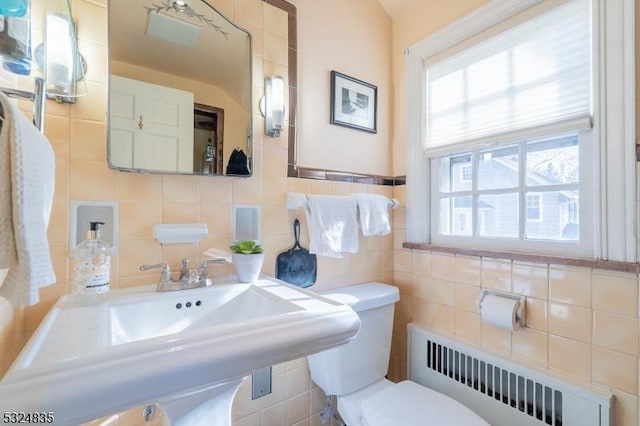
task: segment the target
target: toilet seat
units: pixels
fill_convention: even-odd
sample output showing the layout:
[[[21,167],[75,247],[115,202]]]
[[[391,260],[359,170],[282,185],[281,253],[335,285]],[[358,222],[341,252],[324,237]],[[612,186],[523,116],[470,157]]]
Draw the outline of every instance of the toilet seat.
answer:
[[[362,403],[366,400],[388,388],[396,386],[396,384],[386,379],[382,379],[374,383],[359,390],[346,395],[338,396],[337,401],[337,410],[345,423],[349,426],[362,426]]]
[[[435,425],[440,426],[490,426],[482,418],[462,404],[445,395],[410,381],[404,381],[395,385],[388,387],[365,399],[361,404],[362,412],[362,425],[367,426],[385,426],[392,425],[415,426]]]

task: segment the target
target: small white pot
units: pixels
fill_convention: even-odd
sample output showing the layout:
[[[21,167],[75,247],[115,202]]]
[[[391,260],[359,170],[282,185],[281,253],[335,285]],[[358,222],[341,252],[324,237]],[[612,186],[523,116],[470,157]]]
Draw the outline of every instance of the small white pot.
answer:
[[[235,270],[238,277],[238,281],[242,283],[248,283],[257,281],[260,274],[264,259],[264,253],[252,254],[246,254],[232,253],[232,261]]]

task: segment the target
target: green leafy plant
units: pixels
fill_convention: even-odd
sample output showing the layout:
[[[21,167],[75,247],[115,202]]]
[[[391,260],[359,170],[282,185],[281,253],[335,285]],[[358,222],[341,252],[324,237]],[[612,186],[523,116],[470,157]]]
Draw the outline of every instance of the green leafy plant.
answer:
[[[263,253],[263,248],[253,240],[239,240],[229,247],[233,253],[242,254],[256,254]]]

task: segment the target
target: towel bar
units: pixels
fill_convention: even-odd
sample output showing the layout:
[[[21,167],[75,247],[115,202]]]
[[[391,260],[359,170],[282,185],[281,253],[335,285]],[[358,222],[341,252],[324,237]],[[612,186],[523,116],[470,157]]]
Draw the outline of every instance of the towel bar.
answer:
[[[302,207],[305,207],[307,204],[307,197],[305,194],[293,192],[289,192],[285,195],[287,196],[286,206],[287,204],[287,209],[292,210]],[[400,205],[400,201],[394,198],[388,199],[388,207],[391,209],[397,209]]]
[[[44,80],[39,77],[35,77],[35,87],[33,93],[21,90],[3,87],[0,87],[0,90],[9,97],[25,99],[26,100],[33,101],[33,123],[40,132],[44,133],[45,98],[44,89]]]

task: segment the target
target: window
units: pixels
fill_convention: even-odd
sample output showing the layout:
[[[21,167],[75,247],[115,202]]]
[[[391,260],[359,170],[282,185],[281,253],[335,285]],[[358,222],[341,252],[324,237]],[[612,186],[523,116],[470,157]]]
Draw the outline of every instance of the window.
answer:
[[[591,36],[588,0],[573,0],[426,67],[427,137],[426,150],[436,174],[433,179],[441,184],[431,194],[436,223],[432,225],[433,240],[447,243],[449,236],[466,237],[477,241],[478,247],[536,248],[528,242],[537,241],[580,244],[580,216],[569,218],[567,203],[580,204],[580,134],[590,134],[591,94]],[[545,134],[545,138],[519,139],[519,132],[536,127],[530,134]],[[558,134],[545,126],[559,122],[566,123],[569,133],[564,129]],[[429,155],[430,149],[444,147],[454,153],[445,155]],[[548,213],[543,221],[541,208],[544,198]],[[496,244],[495,239],[512,240],[508,243]],[[462,177],[458,183],[454,179],[458,174]]]
[[[432,64],[426,65],[426,150],[445,146],[449,150],[459,145],[475,144],[478,139],[591,116],[591,27],[589,0],[572,0]]]
[[[532,221],[537,222],[542,220],[542,193],[526,193],[526,215],[525,215],[527,222]]]
[[[461,182],[471,182],[472,180],[472,169],[471,165],[467,164],[465,164],[460,166],[460,176]]]
[[[531,141],[440,157],[436,168],[439,178],[440,186],[437,192],[440,229],[441,234],[450,235],[567,241],[579,241],[577,206],[580,194],[578,135]],[[451,178],[459,175],[456,169],[469,168],[469,183],[463,184]],[[477,232],[473,231],[473,223],[478,223]],[[546,215],[543,222],[543,203],[546,209]]]
[[[623,17],[633,8],[633,0],[570,0],[560,3],[531,0],[508,0],[490,3],[409,49],[407,183],[407,241],[472,248],[523,251],[614,260],[635,261],[635,233],[622,223],[635,224],[635,180],[633,104],[633,66],[623,57],[604,53],[618,51],[622,39],[624,54],[633,56],[633,19]]]

